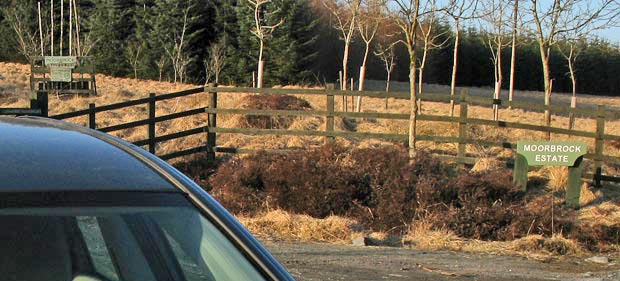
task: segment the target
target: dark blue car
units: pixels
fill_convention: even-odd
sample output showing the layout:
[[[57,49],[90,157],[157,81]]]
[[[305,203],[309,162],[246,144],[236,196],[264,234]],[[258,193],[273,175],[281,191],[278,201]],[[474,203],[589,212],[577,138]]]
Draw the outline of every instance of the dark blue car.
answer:
[[[65,122],[41,118],[0,117],[0,280],[31,281],[117,281],[272,280],[294,280],[291,276],[249,232],[217,202],[198,186],[167,163],[135,146],[111,136]]]

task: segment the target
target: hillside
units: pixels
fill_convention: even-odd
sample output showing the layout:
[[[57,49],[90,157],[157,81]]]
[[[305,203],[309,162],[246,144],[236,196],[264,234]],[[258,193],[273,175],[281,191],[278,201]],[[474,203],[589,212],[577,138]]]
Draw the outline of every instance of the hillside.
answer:
[[[97,75],[98,96],[81,98],[50,96],[50,115],[89,108],[88,103],[94,103],[98,106],[145,97],[151,92],[159,94],[183,90],[201,86],[122,78],[118,78],[102,75]],[[29,82],[29,67],[25,65],[0,62],[0,107],[24,107],[28,105]],[[278,137],[260,136],[221,135],[218,139],[218,145],[254,149],[304,147],[322,143],[322,138],[287,136]],[[363,132],[407,134],[407,121],[399,120],[359,119],[339,119],[337,129]],[[470,129],[474,135],[494,140],[505,140],[512,141],[537,139],[537,135],[524,130],[514,130],[510,131],[482,126],[472,126]],[[97,115],[97,126],[103,127],[146,118],[145,107],[134,107],[129,109],[106,112]],[[194,95],[185,98],[158,103],[157,114],[161,115],[206,106],[207,102],[206,95]],[[387,100],[389,107],[385,109],[385,99],[365,99],[363,105],[364,111],[373,112],[408,113],[409,109],[407,100]],[[179,119],[158,125],[157,130],[158,135],[196,127],[207,121],[205,116],[195,116]],[[501,110],[500,120],[540,125],[543,119],[542,113],[519,110]],[[457,129],[455,124],[428,122],[419,122],[418,134],[456,135]],[[253,107],[244,100],[252,94],[228,94],[224,93],[219,96],[219,108]],[[580,106],[594,107],[598,104],[620,108],[620,98],[583,95],[579,97]],[[290,125],[289,129],[317,129],[324,128],[324,120],[317,117],[302,118],[297,116]],[[422,109],[423,114],[442,115],[449,115],[449,110],[445,103],[423,102]],[[483,153],[485,157],[502,156],[512,156],[509,150],[470,147],[471,152],[477,154]],[[117,136],[133,141],[143,139],[146,133],[146,128],[118,131]],[[297,96],[308,102],[313,109],[324,109],[326,105],[325,97],[307,95]],[[470,116],[486,119],[492,119],[492,109],[474,105],[470,110]],[[543,94],[538,92],[516,92],[515,100],[528,101],[542,101]],[[232,115],[218,117],[219,127],[234,127],[239,125],[239,116]],[[595,119],[577,119],[575,130],[595,131]],[[466,88],[471,95],[487,97],[492,96],[490,88]],[[385,142],[374,140],[339,140],[347,144],[354,142],[356,145],[367,146],[377,145]],[[447,93],[450,88],[442,85],[424,85],[428,93]],[[553,116],[552,126],[566,128],[569,120],[564,116]],[[606,133],[620,132],[620,120],[606,122]],[[421,147],[454,150],[454,146],[447,144],[438,146],[434,143],[420,142]],[[553,96],[553,104],[567,104],[571,98],[567,95],[557,94]],[[385,87],[380,81],[369,81],[368,90],[380,90]],[[177,142],[163,143],[159,149],[164,154],[170,148],[179,146]],[[407,90],[407,83],[393,82],[391,88],[397,91]],[[607,153],[620,156],[620,152],[612,146],[606,145]],[[196,139],[186,141],[181,146],[187,147],[200,141]],[[75,118],[71,121],[85,125],[87,120],[83,118]],[[336,98],[336,110],[342,109],[342,99]],[[567,138],[558,134],[553,138],[559,140]],[[346,103],[351,106],[350,100]]]
[[[84,109],[91,103],[102,105],[145,97],[151,92],[159,94],[183,90],[201,86],[111,77],[97,75],[98,97],[50,96],[50,113],[55,114]],[[540,237],[526,238],[507,243],[491,244],[461,239],[449,231],[418,223],[415,228],[409,229],[411,235],[407,237],[419,246],[434,249],[457,249],[469,251],[488,251],[521,255],[537,248],[534,241]],[[268,235],[287,229],[281,238],[291,238],[291,229],[325,227],[321,241],[331,241],[335,236],[340,243],[355,233],[348,227],[353,223],[349,220],[330,219],[320,220],[266,212],[264,217],[241,219],[253,232]],[[587,225],[591,224],[615,227],[620,216],[620,193],[615,185],[594,189],[584,185],[582,202],[590,206],[570,215],[580,219],[580,224]],[[275,136],[260,136],[220,134],[217,145],[253,149],[270,149],[319,147],[323,144],[323,137]],[[0,107],[24,107],[28,105],[28,66],[9,63],[0,63]],[[534,193],[534,197],[542,195],[533,202],[555,201],[561,204],[561,184],[566,178],[566,170],[549,167],[531,171],[532,184],[539,193]],[[407,121],[367,119],[338,119],[338,130],[386,133],[407,133]],[[516,141],[538,139],[541,137],[526,131],[470,126],[469,133],[483,139]],[[102,127],[147,118],[146,107],[137,106],[131,108],[97,114],[97,126]],[[206,95],[199,95],[158,103],[157,114],[162,115],[207,106]],[[203,114],[161,123],[157,126],[157,135],[167,134],[202,126],[207,122],[207,115]],[[364,99],[364,111],[377,112],[408,113],[408,101],[389,99],[387,111],[385,107],[385,99]],[[219,97],[219,108],[251,108],[257,95],[249,93],[238,94],[222,93]],[[204,134],[162,143],[157,150],[158,154],[197,146],[205,142]],[[500,114],[502,120],[534,124],[542,124],[543,114],[518,110],[502,110]],[[468,147],[468,152],[484,159],[509,158],[515,156],[511,150],[476,145]],[[420,122],[418,134],[456,135],[457,125],[430,122]],[[286,121],[286,129],[324,129],[324,119],[316,117],[297,117]],[[354,140],[336,139],[339,145],[353,150],[365,148],[374,149],[395,145],[394,143],[378,140]],[[299,95],[297,101],[306,102],[312,109],[324,109],[326,104],[325,98],[313,95]],[[424,102],[423,109],[424,114],[447,115],[448,109],[445,103]],[[218,127],[237,127],[248,121],[239,115],[218,117]],[[146,135],[145,127],[116,132],[117,136],[132,141],[144,139]],[[581,100],[589,103],[620,107],[620,99],[585,96]],[[473,117],[490,119],[493,111],[488,107],[473,106],[469,109]],[[420,148],[432,150],[455,151],[455,145],[420,142]],[[579,119],[576,125],[577,130],[594,131],[595,119]],[[620,120],[613,120],[606,123],[606,132],[612,134],[620,132]],[[517,92],[517,99],[536,100],[539,93],[531,92]],[[568,121],[565,116],[553,116],[553,126],[565,127]],[[490,95],[490,89],[469,88],[470,94],[482,96]],[[445,92],[447,87],[438,85],[425,85],[428,92]],[[483,172],[493,167],[482,160],[472,173]],[[606,173],[620,174],[620,165],[605,165]],[[612,155],[620,156],[618,149],[613,145],[605,145],[606,152]],[[198,171],[197,175],[190,175],[202,185],[209,179],[201,177],[203,171]],[[348,166],[351,155],[346,155],[341,163],[346,170],[356,170]],[[318,240],[315,236],[306,237],[296,233],[292,238],[306,240]],[[553,200],[546,196],[545,187],[556,192]],[[378,82],[372,82],[368,88],[378,90],[383,86]],[[71,122],[86,125],[86,118],[74,118]],[[330,228],[338,228],[338,236],[331,235]],[[336,108],[341,109],[342,99],[336,98]],[[566,101],[566,96],[556,94],[555,99]],[[554,135],[552,139],[561,140],[566,136]],[[394,88],[405,87],[403,83],[395,83]],[[178,159],[177,164],[186,165],[183,159]],[[272,120],[270,126],[282,125]],[[551,249],[552,254],[563,253]],[[284,163],[281,167],[290,167]],[[560,243],[569,243],[561,239]],[[615,244],[611,249],[618,249]]]

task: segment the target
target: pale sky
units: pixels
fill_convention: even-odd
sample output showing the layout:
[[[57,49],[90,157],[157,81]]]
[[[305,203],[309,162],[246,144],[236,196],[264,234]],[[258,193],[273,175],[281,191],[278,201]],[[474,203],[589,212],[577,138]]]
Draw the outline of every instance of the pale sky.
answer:
[[[607,39],[612,43],[620,43],[620,27],[614,27],[612,28],[611,28],[597,32],[598,35],[602,37]]]
[[[592,33],[591,34],[597,35],[601,37],[606,39],[615,45],[620,45],[620,27],[612,27],[604,30],[600,30]],[[475,23],[464,23],[464,26],[467,26],[469,24],[478,28],[479,28],[480,24],[481,23],[477,22]],[[437,0],[439,5],[439,6],[443,5],[447,5],[446,4],[448,0]],[[550,2],[550,0],[541,0],[542,5],[548,5]],[[593,0],[584,0],[587,1],[595,1]]]

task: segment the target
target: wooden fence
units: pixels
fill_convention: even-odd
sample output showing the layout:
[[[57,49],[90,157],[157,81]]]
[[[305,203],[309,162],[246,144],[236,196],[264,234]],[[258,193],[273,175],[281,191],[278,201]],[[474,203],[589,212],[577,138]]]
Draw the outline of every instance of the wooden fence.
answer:
[[[159,95],[151,94],[145,98],[120,103],[100,106],[91,103],[87,109],[50,116],[56,119],[68,119],[87,115],[89,127],[107,133],[142,126],[148,126],[148,134],[145,139],[133,142],[139,146],[146,146],[151,153],[156,153],[156,144],[166,141],[206,133],[207,137],[204,145],[157,156],[167,160],[200,152],[207,152],[208,158],[213,158],[216,152],[233,153],[245,153],[255,151],[241,148],[217,146],[217,135],[222,133],[233,134],[317,136],[322,136],[329,140],[337,137],[348,138],[372,138],[393,141],[408,141],[408,135],[404,134],[339,131],[335,129],[335,117],[350,118],[362,118],[408,120],[409,114],[369,112],[352,112],[336,111],[335,104],[335,96],[359,96],[377,98],[386,98],[409,99],[409,92],[379,92],[367,91],[361,92],[334,90],[332,85],[325,89],[290,89],[220,88],[211,85],[179,92]],[[604,162],[620,163],[620,157],[604,154],[604,141],[620,141],[620,135],[605,133],[605,121],[620,119],[620,112],[609,110],[602,106],[595,110],[579,108],[568,108],[560,106],[547,106],[539,104],[483,98],[469,96],[463,92],[460,96],[452,97],[448,95],[424,94],[424,100],[429,101],[449,102],[454,99],[460,106],[460,115],[456,117],[422,114],[417,117],[421,121],[458,123],[458,136],[416,135],[416,141],[430,141],[440,143],[456,143],[458,148],[456,154],[437,155],[441,158],[452,160],[459,164],[474,164],[477,159],[466,154],[466,145],[477,145],[515,149],[517,144],[506,141],[492,141],[472,138],[468,133],[467,126],[478,125],[527,130],[593,139],[595,144],[593,153],[588,153],[583,157],[594,161],[594,171],[583,174],[584,178],[594,180],[598,183],[602,181],[620,182],[620,177],[603,174],[602,168]],[[567,114],[573,113],[584,117],[596,119],[596,132],[591,132],[529,124],[473,118],[468,115],[468,107],[472,104],[487,106],[510,107],[514,109],[541,111],[548,110],[554,113]],[[268,110],[225,108],[218,108],[218,93],[232,94],[247,93],[305,95],[317,95],[326,97],[326,106],[324,110]],[[312,116],[324,118],[326,123],[325,130],[302,130],[239,128],[226,128],[218,126],[217,117],[223,114],[259,115],[270,116]],[[147,105],[148,115],[145,119],[101,128],[96,128],[96,114],[138,105]],[[208,106],[156,117],[156,102],[178,98],[197,94],[208,94]],[[157,123],[198,114],[208,114],[208,124],[196,128],[161,136],[156,136],[155,127]]]

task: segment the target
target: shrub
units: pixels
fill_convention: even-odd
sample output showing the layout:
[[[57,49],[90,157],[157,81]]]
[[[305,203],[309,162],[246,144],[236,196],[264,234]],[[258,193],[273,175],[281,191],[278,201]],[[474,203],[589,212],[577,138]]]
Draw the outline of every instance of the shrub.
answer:
[[[572,232],[570,237],[583,243],[586,248],[590,250],[594,250],[599,251],[605,250],[606,246],[610,244],[619,245],[620,243],[620,224],[611,225],[593,224],[583,224],[585,225],[580,225]]]
[[[207,181],[217,170],[222,163],[226,162],[230,157],[216,157],[215,161],[211,161],[207,160],[206,153],[198,153],[193,155],[185,157],[180,161],[175,163],[174,166],[177,169],[187,175],[195,182],[207,191],[211,191],[211,187],[209,186]]]
[[[416,163],[409,163],[406,150],[396,147],[374,148],[351,150],[332,144],[306,151],[293,152],[286,155],[255,154],[242,160],[236,159],[222,165],[210,180],[214,195],[231,211],[245,213],[254,211],[266,205],[296,213],[322,218],[332,215],[352,216],[370,227],[382,230],[397,228],[404,229],[416,215],[416,183],[420,173],[429,173],[446,169],[438,168],[439,162],[425,159],[431,156],[422,155]]]
[[[346,215],[351,208],[356,192],[356,187],[360,185],[352,172],[341,168],[335,158],[343,153],[340,147],[328,146],[306,152],[294,152],[287,155],[275,155],[263,153],[252,155],[242,160],[238,159],[231,160],[220,167],[217,172],[210,180],[214,196],[233,212],[247,213],[256,211],[262,206],[276,207],[289,211],[321,218],[332,214],[341,215]]]
[[[209,186],[211,186],[212,195],[216,198],[232,212],[240,214],[246,214],[255,213],[263,207],[269,204],[263,180],[263,169],[268,160],[264,157],[260,156],[264,154],[259,154],[255,157],[244,159],[232,159],[220,166],[214,176],[209,179]]]
[[[497,172],[474,174],[466,173],[459,176],[448,184],[439,199],[445,204],[443,208],[436,208],[430,211],[435,218],[439,227],[447,227],[461,237],[488,240],[495,240],[501,237],[510,226],[514,218],[520,214],[520,210],[523,206],[522,201],[522,196],[516,188],[512,186],[510,172]]]
[[[288,95],[266,94],[262,94],[260,95],[252,95],[244,97],[241,101],[239,106],[244,109],[273,110],[311,110],[312,108],[308,102],[295,96]],[[245,115],[240,118],[239,126],[246,128],[273,129],[283,129],[288,128],[295,119],[295,117],[287,116],[250,115]]]
[[[511,171],[494,171],[478,173],[463,171],[457,172],[426,153],[420,152],[414,162],[410,161],[405,148],[394,146],[378,148],[348,149],[338,145],[329,144],[318,148],[277,155],[261,153],[242,158],[234,158],[222,164],[209,180],[213,195],[234,213],[251,214],[266,210],[281,209],[291,213],[308,215],[317,218],[324,218],[334,215],[352,218],[371,230],[403,233],[418,222],[426,222],[429,230],[439,230],[455,234],[460,237],[487,240],[513,240],[533,235],[556,238],[558,234],[583,243],[588,249],[597,249],[606,244],[618,244],[620,240],[620,225],[575,225],[575,211],[560,206],[552,193],[526,195],[513,186]],[[562,243],[545,245],[552,252],[562,253],[566,251]]]

